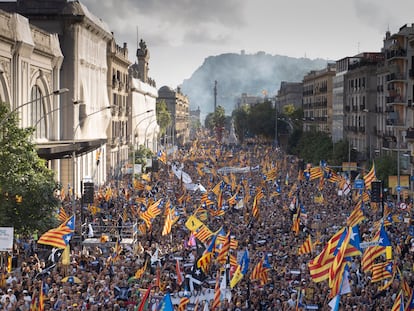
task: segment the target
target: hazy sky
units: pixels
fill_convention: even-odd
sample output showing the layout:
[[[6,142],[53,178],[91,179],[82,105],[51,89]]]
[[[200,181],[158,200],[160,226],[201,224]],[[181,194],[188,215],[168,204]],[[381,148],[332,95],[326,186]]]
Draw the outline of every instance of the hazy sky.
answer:
[[[414,23],[414,1],[408,0],[229,0],[81,0],[93,14],[105,21],[114,33],[118,44],[128,43],[130,61],[136,61],[137,38],[145,40],[150,51],[149,76],[155,79],[158,88],[165,85],[175,88],[191,75],[203,62],[206,57],[226,53],[239,53],[243,49],[248,55],[261,51],[274,55],[276,54],[296,57],[321,58],[335,60],[362,52],[380,51],[386,31],[397,32],[402,25]]]

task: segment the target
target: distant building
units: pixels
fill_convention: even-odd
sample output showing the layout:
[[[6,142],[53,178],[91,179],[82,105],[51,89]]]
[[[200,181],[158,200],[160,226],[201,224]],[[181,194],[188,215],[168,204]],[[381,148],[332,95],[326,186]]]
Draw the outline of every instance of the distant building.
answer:
[[[377,64],[383,61],[384,57],[382,53],[362,53],[348,59],[348,69],[344,75],[344,101],[345,105],[344,114],[344,127],[346,136],[351,148],[355,148],[358,153],[358,161],[365,161],[373,156],[375,143],[374,138],[376,134],[376,125],[375,115],[377,84]]]
[[[131,110],[128,103],[129,85],[128,69],[131,64],[128,58],[128,49],[125,42],[122,47],[116,44],[115,40],[113,37],[108,45],[107,59],[108,67],[108,96],[111,107],[111,121],[107,130],[108,144],[107,161],[105,161],[107,166],[107,172],[113,177],[120,177],[123,168],[128,161],[129,147],[128,118]]]
[[[156,102],[158,95],[155,83],[148,75],[150,54],[145,42],[141,38],[136,54],[137,58],[137,62],[130,66],[129,71],[130,94],[129,101],[129,105],[131,108],[128,121],[128,134],[131,139],[130,141],[133,148],[137,149],[141,144],[155,153],[158,149],[158,142],[159,128],[156,117]]]
[[[172,124],[170,129],[167,129],[167,137],[170,137],[171,144],[176,145],[183,145],[189,141],[189,132],[190,134],[189,125],[190,120],[189,117],[189,100],[187,96],[182,93],[180,87],[175,90],[167,86],[162,86],[158,91],[158,101],[164,100],[166,102],[169,113],[170,112],[172,119]]]
[[[283,111],[283,107],[287,105],[293,105],[297,109],[302,108],[303,88],[303,82],[292,82],[282,81],[279,89],[275,99],[275,106],[279,111]]]
[[[251,95],[246,94],[248,93],[242,93],[241,96],[242,97],[236,98],[236,108],[239,108],[245,105],[251,106],[255,106],[256,105],[264,102],[264,97],[257,96]]]
[[[328,64],[326,68],[318,71],[314,70],[305,75],[303,79],[303,106],[304,114],[303,131],[309,131],[313,128],[321,132],[325,132],[331,135],[332,127],[332,96],[333,78],[335,75],[336,69],[335,64]]]

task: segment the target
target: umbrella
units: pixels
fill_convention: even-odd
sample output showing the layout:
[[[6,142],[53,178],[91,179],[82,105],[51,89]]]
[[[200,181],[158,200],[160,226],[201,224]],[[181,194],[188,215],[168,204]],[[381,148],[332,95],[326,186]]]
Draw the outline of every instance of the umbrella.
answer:
[[[78,277],[74,276],[67,276],[62,279],[62,282],[68,282],[74,284],[72,283],[81,284],[82,282]]]

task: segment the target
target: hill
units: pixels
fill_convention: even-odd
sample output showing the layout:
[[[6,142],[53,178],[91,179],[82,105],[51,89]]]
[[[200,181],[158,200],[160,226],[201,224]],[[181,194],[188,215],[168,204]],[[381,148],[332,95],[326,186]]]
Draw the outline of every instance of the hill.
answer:
[[[209,113],[214,110],[214,84],[217,80],[217,105],[221,105],[225,108],[226,114],[230,115],[235,106],[237,97],[240,97],[243,92],[249,95],[262,96],[264,89],[270,98],[276,95],[282,81],[294,82],[298,82],[302,81],[305,74],[312,70],[318,70],[326,67],[328,60],[318,59],[313,60],[306,58],[296,58],[278,55],[270,55],[263,52],[259,52],[255,54],[243,54],[229,53],[207,57],[202,65],[194,72],[190,78],[183,81],[182,88],[183,93],[189,97],[191,110],[196,110],[199,106],[203,118]]]

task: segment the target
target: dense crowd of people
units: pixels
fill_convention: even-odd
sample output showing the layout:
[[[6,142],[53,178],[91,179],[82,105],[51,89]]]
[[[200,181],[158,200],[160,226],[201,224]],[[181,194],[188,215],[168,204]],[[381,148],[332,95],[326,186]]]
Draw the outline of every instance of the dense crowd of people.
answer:
[[[168,291],[177,310],[182,297],[188,297],[187,310],[309,310],[332,310],[329,305],[331,288],[327,281],[315,282],[309,272],[308,262],[317,256],[335,233],[346,225],[347,219],[356,206],[358,191],[344,192],[339,183],[305,178],[303,161],[271,145],[259,144],[226,146],[199,140],[192,145],[167,154],[165,159],[160,159],[159,171],[137,176],[126,176],[120,181],[113,180],[97,189],[93,206],[78,205],[76,219],[83,238],[78,241],[73,237],[70,247],[69,263],[63,264],[63,255],[50,256],[50,247],[36,243],[37,237],[18,237],[15,244],[15,262],[12,271],[3,273],[0,304],[2,310],[33,310],[40,297],[44,304],[44,310],[139,310],[149,287],[150,295],[145,310],[154,310]],[[392,285],[381,288],[385,281],[371,283],[371,273],[361,269],[361,256],[352,256],[350,260],[349,280],[351,291],[340,298],[339,310],[391,310],[402,285],[401,277],[391,278]],[[391,220],[385,228],[393,245],[393,258],[410,289],[414,286],[413,265],[414,239],[409,234],[411,213],[409,209],[401,210],[388,203],[386,216]],[[235,242],[230,249],[226,264],[218,264],[217,257],[219,247],[202,279],[194,279],[198,260],[211,244],[212,236],[205,239],[194,238],[187,221],[193,214],[213,233],[225,237],[228,233]],[[361,241],[371,241],[376,233],[375,225],[384,215],[384,208],[368,201],[364,205],[365,219],[359,223]],[[241,280],[231,289],[229,284],[246,249],[249,257],[249,266]],[[265,256],[268,260],[269,267],[266,282],[250,278],[254,268]],[[159,201],[159,214],[151,216],[149,226],[141,217],[152,203]],[[173,208],[175,219],[168,234],[163,234],[167,210]],[[298,248],[310,237],[314,248],[310,253],[298,254]],[[222,296],[219,306],[214,306],[214,293],[219,279]],[[132,242],[122,243],[125,228],[132,228]],[[62,206],[69,215],[72,209],[68,200],[62,200]],[[296,216],[300,218],[299,231],[292,230]],[[183,273],[183,283],[177,275],[177,262]],[[262,191],[263,197],[255,202],[255,195]],[[96,243],[85,243],[94,236]],[[376,260],[385,261],[385,253]],[[191,188],[185,181],[191,177]],[[107,228],[105,235],[98,228]],[[217,184],[221,193],[217,197]]]

